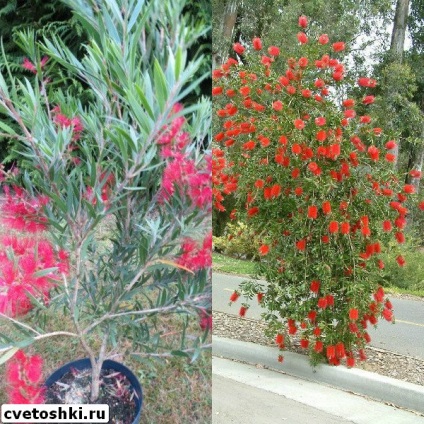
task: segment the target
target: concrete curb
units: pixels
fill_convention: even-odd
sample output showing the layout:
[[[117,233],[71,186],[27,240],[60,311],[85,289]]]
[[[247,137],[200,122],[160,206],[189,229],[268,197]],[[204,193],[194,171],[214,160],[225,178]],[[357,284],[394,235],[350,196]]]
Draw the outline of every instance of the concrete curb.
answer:
[[[276,357],[278,351],[274,348],[231,339],[213,336],[213,355],[219,357],[246,362],[250,364],[260,364],[268,368],[296,377],[352,392],[367,396],[371,398],[424,414],[424,386],[417,385],[363,370],[353,368],[349,369],[343,366],[335,367],[324,364],[319,365],[315,369],[311,367],[307,356],[291,352],[284,352],[284,364],[278,364]]]

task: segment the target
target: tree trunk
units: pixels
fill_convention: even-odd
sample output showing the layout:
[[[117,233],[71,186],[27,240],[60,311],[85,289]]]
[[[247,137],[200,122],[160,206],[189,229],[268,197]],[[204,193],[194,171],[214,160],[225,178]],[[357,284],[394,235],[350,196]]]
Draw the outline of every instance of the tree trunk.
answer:
[[[402,63],[403,57],[405,38],[409,8],[410,0],[397,0],[396,6],[396,10],[394,20],[394,24],[392,34],[390,50],[392,54],[395,61]]]
[[[404,47],[408,16],[409,12],[409,6],[410,0],[397,0],[394,20],[391,41],[390,51],[392,59],[395,62],[402,63],[403,59]],[[396,147],[393,151],[395,157],[394,166],[397,167],[398,163],[399,150],[400,146],[400,139]]]
[[[227,0],[225,5],[223,17],[222,22],[222,35],[224,40],[224,44],[218,53],[215,55],[214,60],[215,64],[218,65],[224,63],[227,58],[228,54],[228,45],[232,43],[234,28],[236,23],[239,4],[239,0]]]

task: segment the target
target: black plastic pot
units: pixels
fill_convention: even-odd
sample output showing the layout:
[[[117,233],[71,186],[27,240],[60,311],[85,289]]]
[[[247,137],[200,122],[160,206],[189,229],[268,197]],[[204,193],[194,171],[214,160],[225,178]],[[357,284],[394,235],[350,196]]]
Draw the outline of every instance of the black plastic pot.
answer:
[[[102,369],[111,369],[121,373],[128,379],[136,393],[135,402],[136,406],[135,411],[135,418],[132,424],[138,424],[140,420],[142,407],[142,389],[140,383],[137,378],[132,372],[132,371],[122,364],[112,360],[105,360],[102,366]],[[44,384],[47,387],[49,387],[59,380],[72,369],[81,370],[91,369],[91,363],[89,359],[85,358],[68,363],[59,368],[48,377]]]

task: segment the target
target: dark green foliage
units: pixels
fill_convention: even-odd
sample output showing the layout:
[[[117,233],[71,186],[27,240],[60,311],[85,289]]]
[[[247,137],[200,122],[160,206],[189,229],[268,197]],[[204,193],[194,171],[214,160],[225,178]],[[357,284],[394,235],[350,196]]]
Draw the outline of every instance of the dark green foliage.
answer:
[[[44,36],[53,34],[63,39],[73,52],[78,52],[83,41],[82,28],[72,16],[70,9],[60,0],[45,1],[41,0],[13,0],[5,2],[4,6],[0,7],[0,33],[7,62],[11,72],[16,76],[23,76],[30,77],[30,73],[22,69],[22,64],[25,54],[17,43],[19,31],[33,31],[36,39],[41,40]],[[18,160],[18,154],[14,151],[19,149],[19,143],[0,137],[0,162],[4,162],[9,168],[13,163],[19,167],[25,167],[24,163]],[[58,75],[51,75],[56,80],[61,80],[63,76],[58,68]],[[4,71],[5,64],[3,58],[0,58],[0,70]],[[2,116],[8,125],[13,125],[10,120]]]

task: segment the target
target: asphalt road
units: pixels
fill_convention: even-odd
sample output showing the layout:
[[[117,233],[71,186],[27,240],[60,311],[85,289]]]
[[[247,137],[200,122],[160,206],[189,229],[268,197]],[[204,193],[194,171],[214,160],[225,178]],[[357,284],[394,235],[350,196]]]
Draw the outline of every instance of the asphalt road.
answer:
[[[369,327],[369,333],[371,337],[371,346],[377,347],[393,352],[416,357],[424,359],[424,301],[419,301],[396,298],[392,297],[391,300],[395,314],[396,324],[389,323],[383,319],[380,320],[377,329]],[[224,274],[213,273],[212,281],[213,285],[213,310],[231,314],[238,315],[241,299],[236,303],[229,307],[229,298],[231,294],[245,278]],[[255,299],[251,302],[251,306],[245,317],[256,319],[261,319],[261,314],[264,310],[260,307]]]

